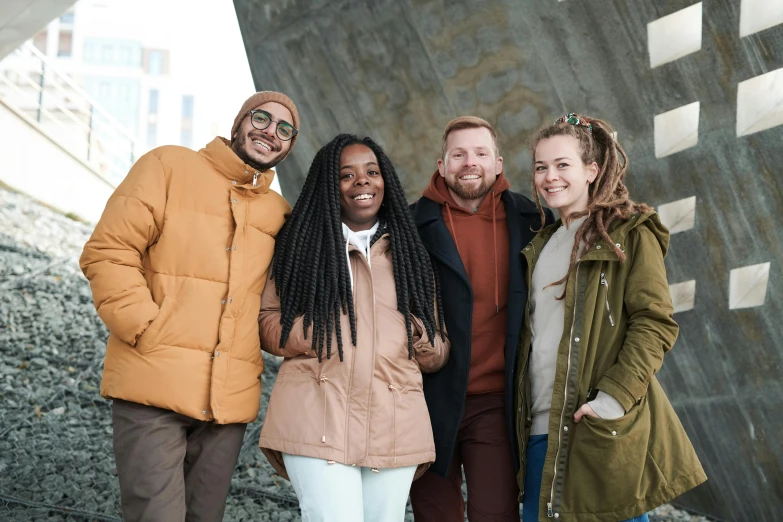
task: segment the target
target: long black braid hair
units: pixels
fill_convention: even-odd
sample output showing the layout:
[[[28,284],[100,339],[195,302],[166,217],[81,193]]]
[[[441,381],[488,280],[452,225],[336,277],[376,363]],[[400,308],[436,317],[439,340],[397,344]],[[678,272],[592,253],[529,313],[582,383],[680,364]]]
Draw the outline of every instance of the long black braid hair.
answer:
[[[420,239],[401,185],[393,165],[380,146],[368,137],[361,139],[354,135],[340,134],[317,152],[291,216],[277,237],[272,273],[280,300],[282,328],[280,346],[284,348],[296,317],[303,316],[304,336],[312,323],[312,347],[321,362],[325,343],[327,360],[332,356],[332,332],[336,333],[339,357],[343,362],[343,351],[340,315],[349,315],[352,345],[356,346],[356,324],[351,282],[345,252],[340,206],[339,162],[343,147],[360,143],[371,149],[377,158],[384,184],[384,199],[378,215],[385,233],[389,234],[398,310],[404,317],[408,341],[408,358],[413,357],[413,343],[411,313],[422,321],[432,343],[439,329],[443,338],[443,314],[438,277],[426,250]]]

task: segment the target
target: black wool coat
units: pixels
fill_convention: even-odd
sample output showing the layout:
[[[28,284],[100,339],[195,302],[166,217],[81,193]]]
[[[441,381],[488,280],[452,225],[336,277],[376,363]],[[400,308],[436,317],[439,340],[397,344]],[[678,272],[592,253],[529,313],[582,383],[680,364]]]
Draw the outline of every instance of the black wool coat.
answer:
[[[463,416],[467,392],[471,355],[471,338],[473,303],[473,290],[452,237],[442,217],[441,205],[423,196],[410,207],[421,238],[431,257],[439,276],[445,323],[451,345],[450,357],[446,365],[436,373],[424,374],[424,393],[430,416],[436,448],[436,460],[429,470],[446,477],[452,457],[460,424]],[[525,196],[506,190],[500,196],[505,206],[510,243],[509,292],[504,353],[505,357],[505,409],[511,447],[516,467],[519,461],[515,442],[517,438],[514,420],[514,386],[520,335],[528,293],[527,286],[524,280],[522,248],[530,242],[541,225],[539,212],[534,203]],[[555,222],[551,211],[546,209],[546,223]]]

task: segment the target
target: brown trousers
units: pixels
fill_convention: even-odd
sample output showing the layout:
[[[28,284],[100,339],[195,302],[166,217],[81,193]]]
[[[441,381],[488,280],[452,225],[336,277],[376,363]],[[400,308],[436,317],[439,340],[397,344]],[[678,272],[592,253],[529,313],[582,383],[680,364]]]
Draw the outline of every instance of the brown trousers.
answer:
[[[464,522],[465,506],[462,493],[462,469],[464,465],[468,500],[467,513],[469,522],[519,522],[520,518],[518,495],[519,493],[504,409],[504,395],[500,393],[467,396],[464,415],[458,433],[454,452],[446,478],[429,471],[413,483],[410,494],[415,522]]]
[[[113,400],[114,450],[120,485],[122,512],[125,521],[164,522],[218,522],[222,520],[232,475],[242,444],[246,424],[219,425],[194,419],[171,411],[120,400]]]

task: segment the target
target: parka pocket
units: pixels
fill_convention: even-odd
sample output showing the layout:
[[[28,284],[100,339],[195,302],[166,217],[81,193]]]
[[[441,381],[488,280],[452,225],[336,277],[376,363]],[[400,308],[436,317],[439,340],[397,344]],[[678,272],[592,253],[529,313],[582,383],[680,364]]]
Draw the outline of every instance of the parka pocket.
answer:
[[[159,312],[155,319],[150,324],[139,339],[136,345],[136,349],[141,353],[145,353],[156,347],[168,320],[172,314],[175,308],[176,302],[174,298],[166,295],[163,300],[160,307]]]
[[[391,382],[386,386],[388,397],[387,408],[377,410],[374,415],[378,421],[376,426],[371,426],[371,450],[372,454],[392,457],[393,462],[397,461],[398,457],[431,451],[434,445],[427,407],[421,386],[417,384],[403,384]]]
[[[659,471],[648,455],[651,428],[649,408],[645,398],[621,418],[609,420],[585,416],[574,427],[574,436],[570,446],[563,490],[563,510],[570,513],[598,513],[620,510],[634,505],[654,489],[661,477]]]
[[[324,375],[318,375],[302,372],[286,372],[278,375],[271,394],[262,436],[282,440],[294,445],[301,444],[309,446],[340,448],[344,438],[345,405],[339,384]],[[292,360],[288,360],[283,363],[283,368]]]

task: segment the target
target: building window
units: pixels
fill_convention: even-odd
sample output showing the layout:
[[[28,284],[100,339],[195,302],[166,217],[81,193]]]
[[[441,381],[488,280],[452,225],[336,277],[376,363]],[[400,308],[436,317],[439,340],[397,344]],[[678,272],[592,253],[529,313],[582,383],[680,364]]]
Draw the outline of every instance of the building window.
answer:
[[[102,102],[107,103],[112,96],[112,86],[111,82],[102,79],[99,83],[99,97]]]
[[[181,134],[180,140],[180,144],[185,147],[192,148],[193,134],[191,129],[182,129]]]
[[[182,119],[192,119],[194,110],[194,97],[191,95],[185,95],[182,99]]]
[[[118,48],[118,64],[124,66],[128,66],[132,64],[131,53],[131,48],[127,45],[119,45]]]
[[[157,144],[157,123],[149,123],[147,127],[147,147],[154,148]]]
[[[85,43],[83,53],[83,58],[85,63],[91,63],[95,61],[95,45],[91,43]]]
[[[162,74],[163,70],[163,53],[160,51],[150,51],[149,56],[148,73],[152,75],[158,75]]]
[[[149,97],[149,103],[148,114],[157,114],[158,112],[159,91],[156,89],[152,89],[154,90],[150,90]]]
[[[108,64],[113,63],[113,47],[109,44],[101,44],[101,63]]]
[[[74,22],[74,13],[73,9],[70,9],[70,10],[62,14],[60,18],[60,22],[64,24],[73,24]]]
[[[72,37],[73,33],[70,31],[60,31],[59,36],[58,48],[57,57],[71,57],[72,53]]]
[[[36,48],[39,51],[43,54],[46,54],[47,38],[48,33],[46,29],[36,34],[33,39],[33,44]]]

